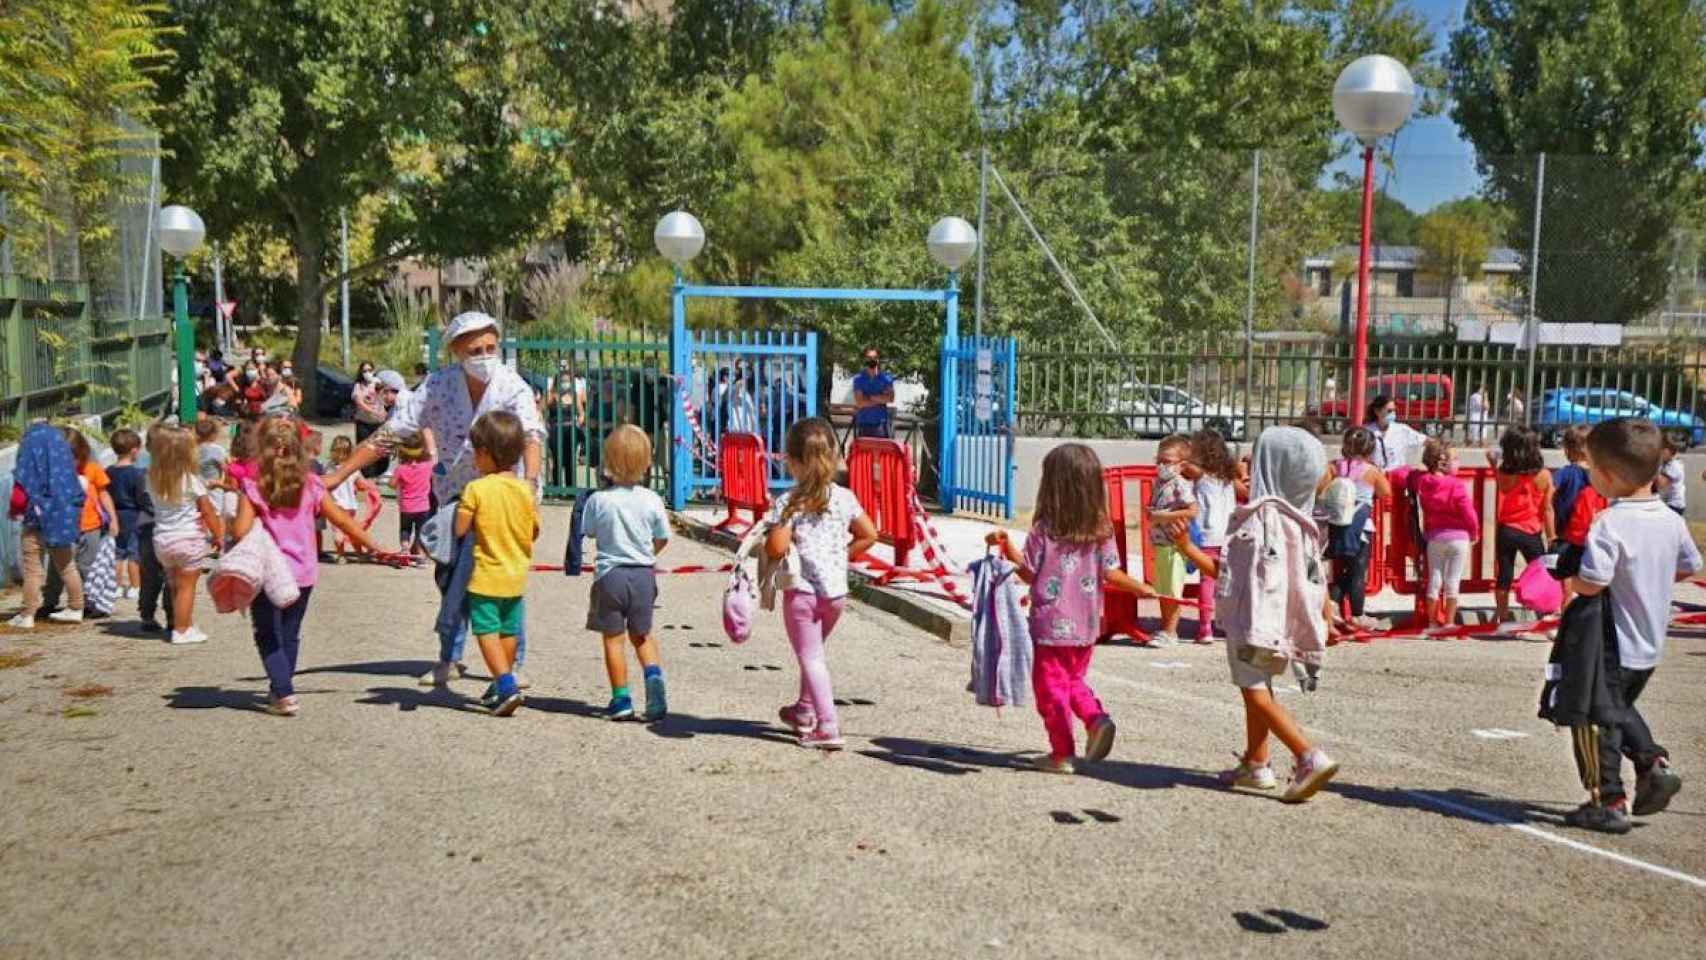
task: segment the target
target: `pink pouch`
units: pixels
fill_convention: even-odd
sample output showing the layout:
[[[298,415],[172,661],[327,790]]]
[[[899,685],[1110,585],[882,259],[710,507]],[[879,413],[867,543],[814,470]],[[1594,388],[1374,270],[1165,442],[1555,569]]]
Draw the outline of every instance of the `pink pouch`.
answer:
[[[1562,606],[1563,588],[1562,582],[1553,577],[1550,570],[1538,560],[1528,564],[1514,582],[1513,588],[1516,599],[1525,607],[1541,615],[1556,614]]]
[[[751,578],[738,563],[723,596],[722,615],[724,629],[731,642],[738,644],[743,643],[750,638],[758,606],[756,592]]]

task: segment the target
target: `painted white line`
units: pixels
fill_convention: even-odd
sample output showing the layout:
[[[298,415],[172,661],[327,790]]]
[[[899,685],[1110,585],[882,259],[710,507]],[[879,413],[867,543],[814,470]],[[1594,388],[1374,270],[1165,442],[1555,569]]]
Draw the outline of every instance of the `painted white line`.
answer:
[[[1489,728],[1485,729],[1474,729],[1470,732],[1476,737],[1486,740],[1509,740],[1525,738],[1529,735],[1524,732],[1498,728]]]
[[[1186,669],[1191,665],[1187,662],[1179,661],[1157,661],[1150,662],[1150,666],[1156,669],[1170,670],[1175,669]]]
[[[1405,795],[1421,803],[1492,825],[1503,826],[1542,840],[1555,843],[1586,853],[1602,857],[1622,864],[1686,883],[1706,890],[1706,878],[1697,876],[1601,848],[1559,835],[1532,825],[1422,792],[1404,791]]]

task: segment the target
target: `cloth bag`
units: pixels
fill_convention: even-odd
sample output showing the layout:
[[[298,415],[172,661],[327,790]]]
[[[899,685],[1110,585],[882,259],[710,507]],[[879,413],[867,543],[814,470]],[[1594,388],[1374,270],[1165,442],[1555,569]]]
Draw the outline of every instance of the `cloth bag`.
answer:
[[[1513,584],[1514,593],[1519,603],[1540,615],[1556,614],[1562,606],[1563,591],[1562,583],[1551,575],[1548,565],[1545,561],[1557,559],[1550,556],[1527,565]]]
[[[257,522],[245,537],[222,555],[207,580],[208,592],[219,613],[230,613],[247,609],[259,593],[264,592],[275,607],[284,608],[293,604],[300,598],[300,589],[285,557],[262,525]]]

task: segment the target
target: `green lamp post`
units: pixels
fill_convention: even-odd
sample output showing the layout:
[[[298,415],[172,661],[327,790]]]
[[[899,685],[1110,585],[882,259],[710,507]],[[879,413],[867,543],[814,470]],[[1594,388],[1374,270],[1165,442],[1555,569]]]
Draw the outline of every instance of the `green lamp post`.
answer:
[[[196,212],[186,206],[172,205],[161,209],[158,216],[158,231],[162,250],[178,261],[174,277],[174,291],[173,295],[177,352],[178,410],[180,424],[191,424],[195,421],[196,400],[194,358],[195,338],[193,325],[188,314],[187,276],[184,269],[185,259],[202,245],[205,235],[204,223]]]

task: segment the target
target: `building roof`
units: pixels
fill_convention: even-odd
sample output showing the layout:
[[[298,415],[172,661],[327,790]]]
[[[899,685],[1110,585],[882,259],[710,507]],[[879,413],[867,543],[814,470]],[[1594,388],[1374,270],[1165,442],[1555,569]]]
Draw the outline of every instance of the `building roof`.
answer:
[[[1400,271],[1421,269],[1426,255],[1421,247],[1377,244],[1371,247],[1371,269],[1379,271]],[[1505,247],[1490,248],[1482,267],[1484,273],[1515,273],[1521,271],[1524,259],[1518,251]],[[1329,252],[1309,257],[1304,262],[1305,269],[1330,269],[1335,262],[1356,262],[1360,252],[1358,246],[1342,245]]]

